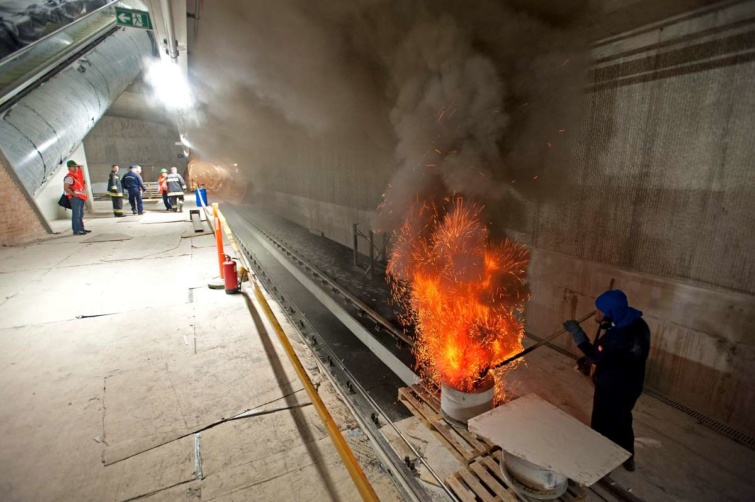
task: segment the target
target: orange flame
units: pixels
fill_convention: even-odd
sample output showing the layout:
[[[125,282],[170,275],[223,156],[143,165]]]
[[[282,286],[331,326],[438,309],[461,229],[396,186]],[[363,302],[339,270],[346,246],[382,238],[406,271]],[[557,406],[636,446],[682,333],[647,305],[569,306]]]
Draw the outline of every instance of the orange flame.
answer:
[[[521,244],[507,239],[498,244],[491,243],[487,230],[480,220],[480,208],[473,203],[465,204],[460,196],[446,198],[441,204],[424,205],[411,212],[404,224],[394,235],[395,241],[387,269],[395,300],[404,308],[403,322],[413,324],[416,330],[415,353],[421,375],[439,385],[443,384],[465,392],[471,392],[491,367],[522,350],[523,323],[518,319],[528,295],[525,283],[528,253]]]

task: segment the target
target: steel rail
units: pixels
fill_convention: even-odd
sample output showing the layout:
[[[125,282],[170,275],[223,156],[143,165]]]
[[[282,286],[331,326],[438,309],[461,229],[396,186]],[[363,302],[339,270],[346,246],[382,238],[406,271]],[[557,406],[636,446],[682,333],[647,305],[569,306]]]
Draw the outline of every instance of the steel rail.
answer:
[[[322,280],[326,281],[331,288],[336,289],[338,293],[358,308],[366,313],[377,323],[387,330],[391,335],[405,343],[410,347],[414,346],[413,340],[407,336],[386,320],[378,313],[336,282],[330,278],[307,260],[293,250],[283,241],[253,223],[248,222],[253,226],[262,234],[287,254],[304,266],[318,275]]]

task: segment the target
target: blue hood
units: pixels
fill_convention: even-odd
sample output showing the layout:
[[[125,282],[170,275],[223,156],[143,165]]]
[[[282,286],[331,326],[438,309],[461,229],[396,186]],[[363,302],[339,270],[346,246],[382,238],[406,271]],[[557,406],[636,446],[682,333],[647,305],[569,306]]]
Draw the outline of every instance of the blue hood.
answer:
[[[642,312],[629,306],[627,298],[623,291],[617,289],[607,291],[600,295],[595,302],[597,309],[610,319],[616,327],[626,327],[642,316]]]

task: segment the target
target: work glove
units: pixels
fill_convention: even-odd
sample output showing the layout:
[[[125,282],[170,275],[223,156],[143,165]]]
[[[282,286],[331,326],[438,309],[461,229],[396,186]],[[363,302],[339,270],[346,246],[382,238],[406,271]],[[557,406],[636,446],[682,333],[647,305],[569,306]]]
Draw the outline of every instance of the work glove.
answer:
[[[566,330],[571,334],[574,341],[577,346],[589,340],[586,334],[575,320],[567,320],[563,325]]]

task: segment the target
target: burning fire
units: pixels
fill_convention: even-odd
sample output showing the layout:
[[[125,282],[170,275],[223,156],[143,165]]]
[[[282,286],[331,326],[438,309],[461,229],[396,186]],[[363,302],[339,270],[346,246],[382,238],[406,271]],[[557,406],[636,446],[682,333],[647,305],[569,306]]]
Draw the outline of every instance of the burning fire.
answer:
[[[417,207],[394,235],[395,241],[387,269],[395,300],[404,308],[403,322],[413,324],[416,330],[415,353],[421,375],[439,385],[443,384],[464,392],[473,391],[492,366],[522,350],[523,325],[518,317],[528,296],[525,280],[529,254],[521,244],[507,239],[497,244],[490,241],[488,231],[480,219],[481,208],[473,203],[466,202],[459,196],[452,196],[436,204],[427,204]],[[497,385],[497,395],[502,398],[502,387]]]

